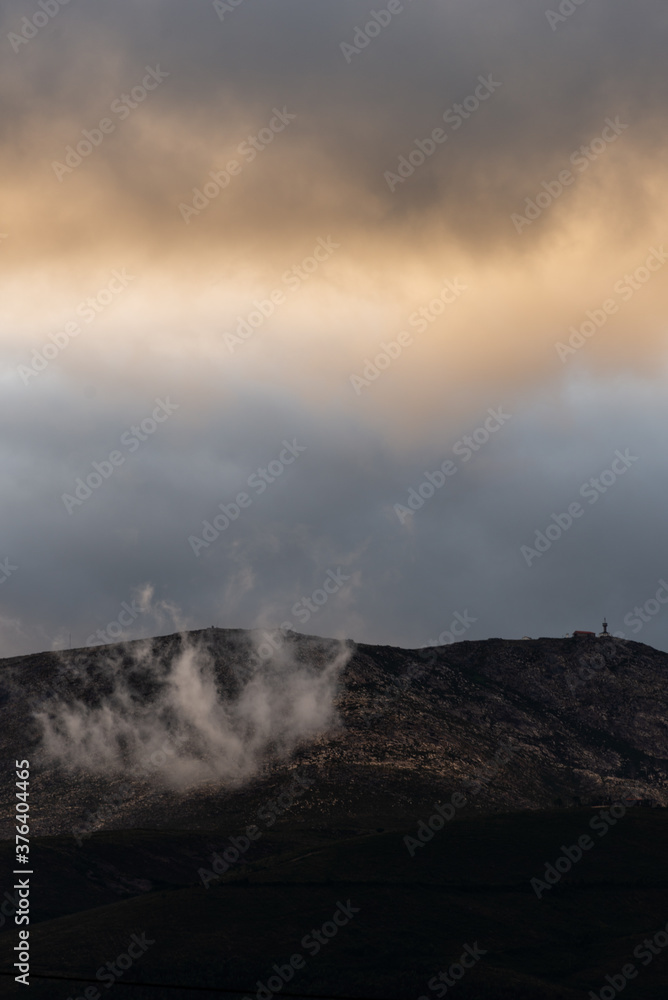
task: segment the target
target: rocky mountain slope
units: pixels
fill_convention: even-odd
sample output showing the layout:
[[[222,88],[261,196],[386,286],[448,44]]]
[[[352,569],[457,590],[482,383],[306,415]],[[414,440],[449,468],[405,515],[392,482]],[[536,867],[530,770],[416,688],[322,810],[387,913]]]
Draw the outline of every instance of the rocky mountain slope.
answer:
[[[352,819],[383,825],[418,817],[459,790],[466,796],[466,809],[493,811],[598,804],[629,795],[668,804],[668,655],[641,644],[612,638],[465,641],[445,647],[410,650],[330,641],[291,633],[276,633],[269,638],[241,630],[207,630],[112,646],[33,655],[0,661],[0,747],[3,809],[0,837],[12,833],[11,795],[15,757],[31,759],[33,832],[42,835],[135,827],[208,828],[224,817],[242,822],[255,815],[259,804],[283,793],[292,821],[332,826]],[[211,759],[222,752],[218,734],[202,733],[212,723],[186,714],[171,700],[158,745],[151,734],[143,748],[127,749],[127,733],[104,735],[116,740],[115,754],[96,769],[85,756],[73,762],[61,753],[49,757],[44,739],[44,719],[62,734],[66,711],[77,705],[75,733],[91,738],[90,729],[125,719],[136,729],[149,726],[162,688],[174,684],[174,668],[186,649],[196,653],[186,689],[208,668],[216,690],[208,689],[206,699],[217,698],[247,764],[247,742],[254,744],[251,762],[234,775],[219,772]],[[288,715],[295,699],[332,701],[330,706],[309,706],[312,717],[288,736],[268,729],[264,742],[255,738],[269,709],[263,701],[287,696],[279,714]],[[213,766],[175,783],[168,778],[185,757]],[[258,694],[261,706],[242,718],[236,710]],[[290,688],[297,675],[314,686]],[[271,679],[270,687],[258,687],[258,677]]]

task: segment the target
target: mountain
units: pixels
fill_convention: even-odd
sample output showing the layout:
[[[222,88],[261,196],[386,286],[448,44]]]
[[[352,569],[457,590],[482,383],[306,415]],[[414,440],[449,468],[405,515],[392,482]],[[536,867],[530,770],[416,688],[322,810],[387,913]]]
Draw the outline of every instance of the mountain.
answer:
[[[39,834],[67,833],[105,798],[115,803],[93,828],[172,825],[177,815],[183,825],[205,828],[224,799],[227,813],[244,813],[246,802],[282,786],[295,767],[317,782],[318,795],[303,795],[293,809],[303,821],[326,824],[354,817],[385,821],[410,816],[457,791],[469,794],[468,808],[488,810],[531,809],[607,802],[626,794],[668,803],[668,655],[643,644],[612,638],[465,641],[444,647],[411,650],[331,641],[292,633],[274,633],[271,657],[257,658],[258,634],[239,630],[210,629],[113,646],[31,655],[0,661],[0,748],[5,797],[11,784],[11,768],[16,755],[33,761],[32,794],[42,804],[35,821]],[[307,724],[282,747],[272,746],[273,731],[245,770],[218,778],[204,769],[203,780],[192,779],[185,791],[162,785],[201,719],[185,714],[166,720],[160,735],[167,735],[167,752],[147,753],[157,740],[146,741],[145,766],[129,777],[127,762],[105,760],[100,773],[87,773],[87,759],[70,772],[60,757],[48,762],[35,712],[50,710],[57,721],[64,705],[86,707],[88,731],[115,701],[117,718],[128,719],[127,698],[143,712],[130,721],[145,727],[158,689],[170,680],[184,650],[195,654],[181,685],[197,681],[207,667],[221,704],[252,698],[254,683],[275,674],[282,689],[289,678],[307,669],[315,688],[307,694],[333,703],[322,732]],[[220,748],[197,731],[193,756],[208,761]],[[0,835],[11,835],[11,819],[5,816]],[[266,686],[259,693],[274,699],[277,687]],[[113,794],[121,785],[128,793],[124,799]],[[87,728],[77,717],[79,739]],[[182,743],[171,743],[180,725]],[[140,744],[133,756],[141,761],[143,748]],[[329,683],[317,687],[328,669]]]
[[[265,1000],[272,994],[394,999],[443,996],[443,974],[464,954],[482,956],[456,987],[460,1000],[574,999],[602,989],[644,940],[665,928],[666,824],[668,796],[666,737],[668,655],[641,644],[613,638],[488,640],[413,651],[291,634],[209,629],[117,645],[20,657],[0,662],[0,751],[2,762],[1,872],[13,870],[15,759],[30,760],[32,996],[80,996],[102,984],[97,974],[138,935],[153,943],[125,977],[122,994],[136,1000],[163,995],[190,1000],[192,987]],[[12,984],[15,897],[10,874],[0,884],[0,990]],[[635,997],[660,996],[666,957],[658,956],[636,985]],[[336,929],[336,940],[315,950],[311,929]],[[288,975],[293,953],[307,962]]]

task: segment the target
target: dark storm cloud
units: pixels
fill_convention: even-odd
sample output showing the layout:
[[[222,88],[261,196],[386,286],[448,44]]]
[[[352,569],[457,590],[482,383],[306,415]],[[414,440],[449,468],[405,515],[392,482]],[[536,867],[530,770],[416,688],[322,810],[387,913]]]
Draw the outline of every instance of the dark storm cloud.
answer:
[[[372,6],[337,2],[268,4],[247,0],[221,21],[210,2],[67,6],[31,41],[5,61],[3,75],[9,82],[5,160],[52,200],[65,200],[71,211],[44,219],[42,239],[69,230],[79,249],[88,231],[92,180],[101,199],[94,208],[106,219],[97,241],[136,234],[143,242],[164,241],[167,231],[194,245],[252,240],[252,227],[260,227],[265,248],[336,220],[361,235],[373,223],[371,241],[415,239],[418,221],[421,241],[447,240],[489,251],[502,242],[518,253],[573,213],[599,213],[615,198],[615,225],[641,226],[651,209],[642,174],[661,145],[667,93],[662,33],[668,15],[658,0],[641,0],[635,4],[587,2],[553,32],[540,3],[408,3],[349,63],[339,47],[354,40],[356,26],[367,24]],[[595,139],[615,115],[629,128],[598,165],[597,184],[565,200],[521,243],[508,219],[568,164],[571,152]],[[264,126],[274,107],[286,107],[297,119],[235,183],[234,197],[217,205],[186,232],[176,209],[248,135]],[[74,175],[56,184],[49,163],[63,159],[65,148],[108,114],[111,102],[140,82],[147,66],[159,65],[170,76],[127,120],[115,121],[116,130]],[[475,92],[481,75],[502,85],[392,194],[383,175],[443,123],[443,113]],[[33,9],[28,2],[4,12],[3,35]]]

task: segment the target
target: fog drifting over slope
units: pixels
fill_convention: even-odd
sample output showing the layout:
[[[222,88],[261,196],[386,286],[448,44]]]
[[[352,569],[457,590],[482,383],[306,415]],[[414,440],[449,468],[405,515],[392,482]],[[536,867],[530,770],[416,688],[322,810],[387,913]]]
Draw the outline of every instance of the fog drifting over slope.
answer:
[[[205,643],[183,634],[180,649],[161,662],[151,641],[110,649],[84,679],[85,691],[77,697],[55,696],[36,710],[35,717],[41,728],[44,762],[58,765],[69,771],[109,777],[116,775],[143,777],[150,774],[167,788],[183,791],[207,780],[234,787],[254,776],[265,761],[286,758],[300,742],[313,739],[336,723],[335,696],[339,677],[351,653],[346,644],[333,644],[324,663],[316,667],[297,661],[290,643],[277,640],[271,657],[263,655],[264,644],[259,640],[242,667],[235,666],[227,683],[222,683]]]

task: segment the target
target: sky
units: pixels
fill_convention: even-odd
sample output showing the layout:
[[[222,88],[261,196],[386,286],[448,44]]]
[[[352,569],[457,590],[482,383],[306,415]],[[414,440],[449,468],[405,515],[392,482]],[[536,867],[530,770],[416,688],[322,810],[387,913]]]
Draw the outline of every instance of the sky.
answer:
[[[668,650],[668,558],[664,547],[666,498],[668,193],[665,181],[668,92],[665,50],[668,10],[663,0],[563,0],[549,8],[534,0],[280,0],[116,0],[112,3],[10,0],[0,15],[2,129],[0,443],[0,656],[209,627],[277,629],[407,647],[486,637],[561,636],[578,629],[609,631]]]

